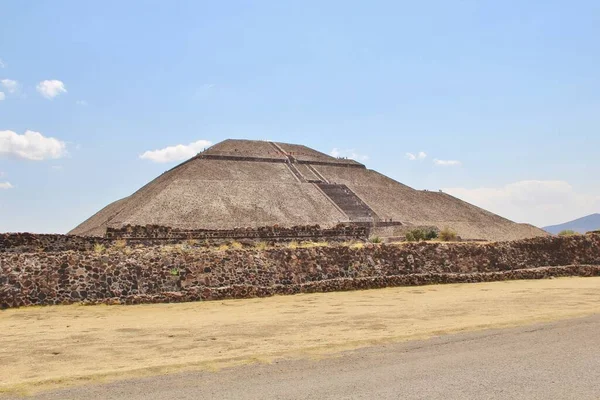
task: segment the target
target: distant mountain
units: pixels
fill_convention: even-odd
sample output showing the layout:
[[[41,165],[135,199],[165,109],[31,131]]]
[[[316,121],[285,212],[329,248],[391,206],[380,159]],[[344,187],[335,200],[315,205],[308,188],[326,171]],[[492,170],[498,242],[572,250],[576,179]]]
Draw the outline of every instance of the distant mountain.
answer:
[[[576,232],[583,233],[596,230],[600,230],[600,214],[596,213],[591,215],[558,225],[549,226],[542,228],[546,231],[553,234],[557,234],[564,230],[572,230]]]

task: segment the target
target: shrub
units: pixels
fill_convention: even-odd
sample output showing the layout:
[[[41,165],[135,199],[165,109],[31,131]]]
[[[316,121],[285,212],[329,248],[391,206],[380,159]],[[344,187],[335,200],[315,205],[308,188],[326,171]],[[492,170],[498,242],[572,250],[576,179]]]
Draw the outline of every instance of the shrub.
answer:
[[[104,245],[99,243],[96,243],[93,248],[94,252],[97,253],[103,253],[105,250],[106,249]]]
[[[301,248],[306,248],[323,247],[327,247],[330,245],[329,242],[323,241],[316,241],[318,242],[312,241],[305,241],[307,242],[302,242],[300,245]]]
[[[238,250],[243,248],[243,246],[240,242],[236,241],[233,241],[230,245],[232,249],[238,249]]]
[[[173,268],[169,271],[171,276],[179,276],[180,274],[180,272],[178,268]]]
[[[415,241],[420,241],[425,240],[425,235],[423,231],[424,230],[417,229],[412,231]]]
[[[121,250],[127,247],[127,241],[123,239],[119,239],[121,240],[117,240],[113,243],[113,247],[116,249],[120,249]]]
[[[574,236],[579,234],[573,230],[564,230],[558,233],[560,234],[557,235],[566,237],[569,236]]]
[[[255,248],[259,250],[266,250],[268,246],[267,242],[262,241],[255,244]]]
[[[193,239],[188,239],[187,241],[186,239],[186,244],[190,247],[192,247],[197,246],[199,242],[197,241],[199,240]]]
[[[300,243],[299,245],[298,241],[292,241],[288,243],[287,247],[291,249],[295,249],[299,247]]]
[[[227,244],[221,244],[218,248],[219,251],[224,251],[229,250],[229,245]]]
[[[377,244],[382,243],[382,239],[381,238],[377,236],[374,236],[369,239],[369,241],[372,243]]]
[[[438,237],[438,233],[433,229],[413,229],[405,234],[405,239],[410,242],[417,241],[424,241],[436,239]]]
[[[179,243],[168,247],[172,250],[171,251],[184,254],[189,252],[190,251],[190,247],[185,243]]]
[[[438,233],[433,229],[426,229],[424,235],[425,233],[425,240],[430,240],[437,239],[438,237]]]
[[[457,233],[454,231],[447,227],[440,231],[440,232],[438,236],[441,241],[456,241],[457,239]]]

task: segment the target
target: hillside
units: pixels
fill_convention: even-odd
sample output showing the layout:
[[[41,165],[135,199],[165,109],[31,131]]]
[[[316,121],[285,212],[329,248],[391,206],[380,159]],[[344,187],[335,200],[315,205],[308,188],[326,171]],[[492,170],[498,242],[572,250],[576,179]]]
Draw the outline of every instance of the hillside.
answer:
[[[584,217],[568,222],[562,224],[544,227],[543,229],[548,232],[553,234],[557,234],[564,230],[572,230],[579,233],[584,233],[600,229],[600,214],[598,213]]]

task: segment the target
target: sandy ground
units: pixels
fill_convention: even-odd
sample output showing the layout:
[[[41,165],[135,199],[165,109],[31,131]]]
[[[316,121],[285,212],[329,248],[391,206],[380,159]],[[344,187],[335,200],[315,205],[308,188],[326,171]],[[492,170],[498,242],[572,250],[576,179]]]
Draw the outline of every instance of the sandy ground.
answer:
[[[340,351],[378,344],[426,338],[450,333],[516,326],[600,313],[600,278],[565,278],[551,280],[502,282],[385,289],[356,292],[344,292],[200,303],[130,306],[63,306],[0,311],[0,393],[27,393],[68,385],[190,370],[211,370],[254,362],[269,362],[281,358],[325,357]]]
[[[600,349],[598,335],[600,328],[600,313],[592,316],[504,329],[496,329],[441,336],[425,340],[381,344],[344,352],[319,360],[305,358],[276,361],[270,364],[253,364],[223,369],[216,372],[196,371],[116,381],[111,383],[83,385],[41,393],[30,398],[34,400],[192,400],[202,399],[221,400],[246,400],[265,399],[288,400],[399,400],[469,400],[474,399],[497,400],[598,400],[600,391]],[[15,396],[11,400],[21,400]]]

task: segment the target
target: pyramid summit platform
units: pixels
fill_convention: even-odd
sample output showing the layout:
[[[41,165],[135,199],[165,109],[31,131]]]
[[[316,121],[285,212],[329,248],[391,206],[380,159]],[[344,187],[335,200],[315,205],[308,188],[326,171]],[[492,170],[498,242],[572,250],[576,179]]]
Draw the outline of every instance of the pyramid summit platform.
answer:
[[[118,228],[128,225],[158,225],[187,230],[202,229],[229,229],[245,227],[316,225],[331,227],[341,223],[357,223],[378,226],[391,221],[399,226],[434,226],[440,229],[448,227],[456,231],[462,239],[501,240],[512,240],[548,235],[543,231],[528,224],[518,224],[444,193],[416,190],[383,175],[354,160],[333,157],[302,145],[260,141],[230,139],[219,143],[166,172],[131,195],[109,205],[72,230],[69,234],[85,236],[104,236],[107,227]],[[393,236],[393,226],[386,228]]]

